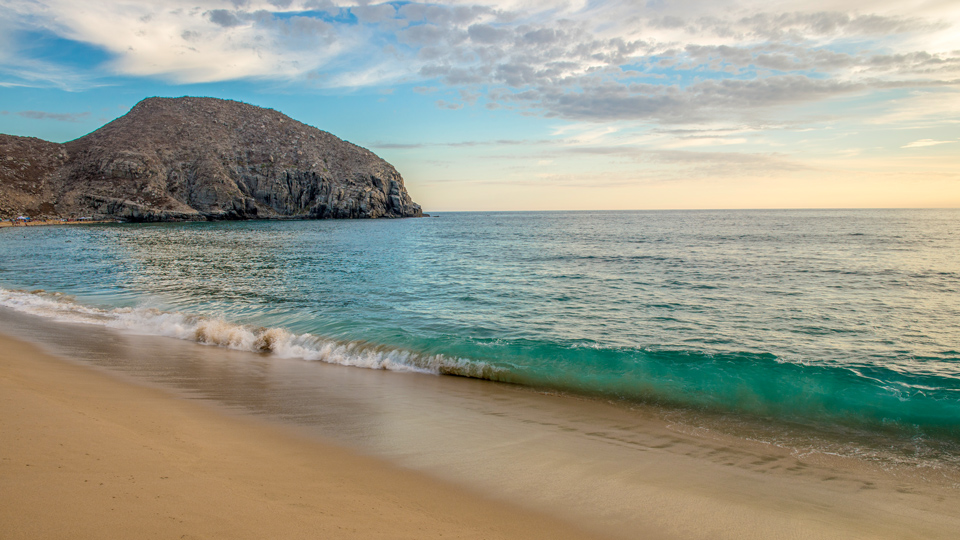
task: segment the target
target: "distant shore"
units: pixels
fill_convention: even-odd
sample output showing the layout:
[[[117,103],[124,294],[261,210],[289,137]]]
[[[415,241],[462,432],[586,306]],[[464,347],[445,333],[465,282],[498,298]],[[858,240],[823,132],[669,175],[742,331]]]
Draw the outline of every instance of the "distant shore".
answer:
[[[115,219],[99,220],[76,220],[48,219],[16,220],[12,221],[9,219],[0,220],[0,228],[5,227],[22,227],[70,225],[100,224],[109,223],[119,223],[123,221]],[[279,221],[297,221],[310,220],[313,218],[293,217],[281,217],[277,218],[262,218],[262,220]],[[191,221],[174,220],[172,221],[146,222],[147,223],[186,223]],[[439,217],[435,215],[425,214],[417,217]],[[240,221],[254,221],[254,219],[239,220]],[[207,220],[196,220],[202,222]]]
[[[72,220],[50,219],[20,220],[11,221],[8,219],[0,222],[0,227],[23,227],[63,225],[79,225],[88,224],[111,223],[115,223],[117,220]]]

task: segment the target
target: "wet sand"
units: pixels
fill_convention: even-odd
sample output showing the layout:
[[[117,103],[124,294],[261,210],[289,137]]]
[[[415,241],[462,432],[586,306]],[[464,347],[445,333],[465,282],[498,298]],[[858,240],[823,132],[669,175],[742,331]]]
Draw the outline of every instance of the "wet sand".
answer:
[[[224,415],[154,388],[139,387],[41,352],[34,346],[0,336],[0,536],[7,540],[57,538],[259,538],[590,538],[565,523],[477,497],[431,479],[257,422]]]
[[[960,527],[960,486],[956,470],[841,457],[723,431],[694,417],[651,407],[637,407],[540,392],[527,388],[459,378],[368,370],[227,350],[161,337],[135,336],[88,325],[66,324],[0,310],[0,332],[30,340],[73,361],[56,360],[29,348],[17,358],[0,352],[0,398],[3,404],[0,433],[18,433],[15,444],[1,446],[0,497],[16,499],[12,510],[0,499],[0,531],[10,530],[10,522],[42,523],[62,505],[44,502],[66,496],[101,523],[113,518],[112,496],[125,502],[124,519],[150,519],[145,528],[178,525],[168,516],[184,515],[195,536],[234,537],[240,528],[297,537],[296,523],[347,538],[337,527],[354,528],[356,537],[403,537],[405,527],[448,527],[443,536],[553,538],[576,537],[568,523],[605,538],[752,539],[953,538]],[[86,498],[93,473],[112,490],[100,499]],[[230,509],[261,524],[227,529],[236,520],[216,517]],[[141,454],[132,462],[105,453],[121,446]],[[13,480],[36,491],[31,499],[14,498]],[[108,437],[94,436],[105,426],[114,426]],[[69,478],[58,468],[72,458]],[[160,505],[174,497],[180,511]],[[316,499],[319,491],[337,501]],[[402,480],[380,481],[393,473]],[[161,536],[182,530],[163,528]],[[22,463],[7,458],[15,451]],[[388,526],[372,529],[378,519]]]

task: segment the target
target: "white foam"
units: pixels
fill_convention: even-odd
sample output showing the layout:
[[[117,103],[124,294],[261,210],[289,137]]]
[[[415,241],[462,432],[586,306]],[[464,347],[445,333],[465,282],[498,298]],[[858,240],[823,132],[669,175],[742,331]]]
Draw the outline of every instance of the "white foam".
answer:
[[[0,305],[18,311],[56,320],[99,325],[134,333],[170,337],[237,350],[273,354],[280,357],[293,358],[372,369],[456,375],[480,378],[497,379],[500,369],[490,365],[442,355],[423,355],[405,350],[374,345],[362,342],[343,342],[309,334],[294,334],[282,328],[268,328],[237,324],[218,318],[164,311],[147,307],[130,308],[100,309],[79,304],[71,296],[39,290],[30,292],[0,289]]]

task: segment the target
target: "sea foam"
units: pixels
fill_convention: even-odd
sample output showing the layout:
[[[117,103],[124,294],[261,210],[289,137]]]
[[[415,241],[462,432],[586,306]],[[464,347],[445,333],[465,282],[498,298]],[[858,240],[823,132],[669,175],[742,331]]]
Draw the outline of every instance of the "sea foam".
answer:
[[[882,434],[896,433],[911,440],[932,436],[960,441],[956,420],[960,414],[960,380],[953,371],[926,372],[918,369],[905,373],[883,365],[788,362],[771,353],[737,351],[724,353],[662,348],[615,347],[579,342],[498,338],[491,341],[449,345],[447,351],[430,354],[406,348],[355,340],[340,340],[309,333],[295,333],[283,328],[241,324],[221,318],[146,307],[99,308],[81,304],[68,295],[37,290],[31,292],[0,289],[0,306],[57,320],[100,325],[132,333],[172,337],[202,344],[274,356],[373,369],[451,375],[512,383],[546,390],[698,410],[742,414],[757,418],[772,418],[827,429],[863,429]],[[467,349],[472,355],[449,350]]]
[[[294,358],[371,369],[434,374],[445,374],[488,379],[495,379],[500,368],[480,362],[438,354],[426,355],[411,351],[358,341],[340,341],[307,333],[297,334],[282,328],[238,324],[219,318],[144,307],[102,309],[81,304],[69,295],[41,290],[27,291],[0,289],[0,305],[21,312],[65,322],[95,324],[138,334],[170,337],[218,347],[273,355],[284,358]]]

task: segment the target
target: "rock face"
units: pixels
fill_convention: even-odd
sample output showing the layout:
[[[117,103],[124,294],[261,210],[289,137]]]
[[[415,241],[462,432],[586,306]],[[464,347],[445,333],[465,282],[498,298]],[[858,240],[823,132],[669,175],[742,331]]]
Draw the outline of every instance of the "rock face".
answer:
[[[132,221],[169,221],[268,218],[362,218],[422,216],[420,206],[412,202],[396,169],[371,152],[274,111],[238,102],[207,98],[146,98],[126,114],[92,133],[63,145],[30,138],[0,135],[0,217],[24,214],[31,216],[117,218]]]

